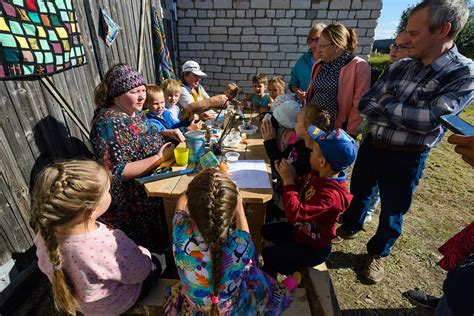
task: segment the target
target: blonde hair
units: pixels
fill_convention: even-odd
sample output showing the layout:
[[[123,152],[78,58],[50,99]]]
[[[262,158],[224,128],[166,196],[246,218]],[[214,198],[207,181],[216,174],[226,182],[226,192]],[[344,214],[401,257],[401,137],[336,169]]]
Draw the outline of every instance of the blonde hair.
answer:
[[[254,84],[261,84],[268,85],[268,79],[267,75],[260,73],[258,73],[253,77],[252,82]]]
[[[274,85],[280,88],[281,93],[284,94],[285,92],[285,82],[283,77],[281,76],[273,76],[269,81],[269,86]]]
[[[212,263],[213,296],[218,296],[218,292],[221,285],[222,268],[222,245],[226,242],[230,226],[235,226],[235,209],[237,205],[238,190],[234,182],[227,176],[217,169],[211,169],[207,168],[200,173],[190,182],[186,194],[188,201],[189,214],[196,225],[204,240],[209,247],[211,255]],[[217,304],[213,303],[211,309],[211,315],[219,315],[219,309]]]
[[[153,84],[149,84],[147,85],[146,86],[146,99],[144,105],[147,106],[153,104],[153,99],[152,99],[154,95],[159,93],[163,93],[163,91],[161,87],[157,85]]]
[[[353,29],[346,28],[343,24],[339,23],[334,23],[325,27],[321,33],[321,36],[323,36],[329,41],[339,47],[352,54],[354,53],[358,45],[357,35]]]
[[[75,314],[77,303],[74,297],[74,286],[62,269],[62,260],[56,233],[57,226],[65,224],[81,216],[85,216],[85,212],[95,208],[107,190],[110,179],[109,173],[105,167],[97,162],[89,160],[69,160],[55,163],[41,171],[37,178],[31,195],[32,199],[31,208],[31,219],[33,227],[38,231],[44,241],[54,272],[52,280],[52,289],[55,305],[58,310],[63,310],[71,314]],[[98,176],[101,172],[106,176],[102,177],[104,181],[100,181]]]
[[[239,91],[239,87],[236,83],[232,82],[230,83],[228,83],[224,88],[224,93],[228,98],[233,99],[237,97]]]
[[[316,36],[317,34],[319,37],[322,31],[326,26],[326,24],[322,23],[318,23],[311,27],[311,28],[308,33],[307,37],[307,41],[311,38]]]
[[[181,94],[181,87],[180,83],[176,80],[172,79],[167,79],[162,83],[161,87],[165,96],[167,96],[171,94]]]

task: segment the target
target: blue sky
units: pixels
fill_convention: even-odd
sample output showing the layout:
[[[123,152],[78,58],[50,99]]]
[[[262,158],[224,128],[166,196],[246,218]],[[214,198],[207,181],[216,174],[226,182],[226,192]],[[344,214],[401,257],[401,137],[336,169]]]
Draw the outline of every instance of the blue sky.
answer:
[[[402,13],[408,6],[412,6],[417,4],[420,0],[384,0],[382,9],[375,32],[375,39],[383,39],[392,38],[397,27],[399,22],[400,17]]]

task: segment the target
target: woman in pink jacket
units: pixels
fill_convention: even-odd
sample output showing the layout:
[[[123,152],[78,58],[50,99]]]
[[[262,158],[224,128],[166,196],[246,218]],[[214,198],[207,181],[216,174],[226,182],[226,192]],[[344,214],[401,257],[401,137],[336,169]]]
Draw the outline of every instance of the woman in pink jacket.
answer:
[[[319,42],[319,51],[320,61],[313,66],[311,77],[311,81],[307,93],[307,99],[308,104],[319,105],[330,113],[332,128],[342,128],[349,134],[354,137],[358,135],[357,128],[362,121],[362,117],[359,115],[358,106],[360,99],[370,87],[370,79],[371,73],[369,64],[363,59],[353,55],[358,43],[354,29],[348,29],[343,25],[339,23],[333,23],[324,28],[321,34]]]

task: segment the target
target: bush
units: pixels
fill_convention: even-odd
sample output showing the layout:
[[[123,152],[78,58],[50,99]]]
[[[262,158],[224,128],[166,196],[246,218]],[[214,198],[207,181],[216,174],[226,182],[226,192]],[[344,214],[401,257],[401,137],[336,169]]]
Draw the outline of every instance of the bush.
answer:
[[[390,64],[390,56],[389,54],[372,52],[369,57],[369,59],[368,63],[369,63],[371,67],[376,68],[382,70],[387,66]]]

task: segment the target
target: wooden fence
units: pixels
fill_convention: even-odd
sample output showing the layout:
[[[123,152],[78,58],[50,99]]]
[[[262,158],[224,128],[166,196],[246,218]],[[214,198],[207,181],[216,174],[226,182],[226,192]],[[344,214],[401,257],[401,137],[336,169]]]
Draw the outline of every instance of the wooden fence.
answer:
[[[110,66],[118,62],[125,62],[137,68],[140,48],[140,16],[144,13],[142,56],[142,64],[141,69],[147,82],[155,82],[152,39],[151,34],[151,5],[160,8],[160,0],[86,0],[80,1],[74,0],[88,61],[86,65],[68,70],[54,75],[45,80],[30,80],[0,81],[0,136],[1,140],[0,153],[0,268],[4,269],[15,261],[16,265],[5,275],[0,275],[0,291],[3,291],[0,304],[7,299],[15,284],[35,260],[31,249],[34,234],[29,225],[29,190],[35,175],[41,169],[55,159],[83,156],[90,157],[91,148],[86,135],[89,130],[95,106],[93,102],[93,90]],[[109,49],[99,36],[99,12],[101,8],[105,9],[121,28],[115,41]],[[173,18],[173,0],[162,0],[165,16],[165,25],[168,38],[176,39],[176,24]],[[69,105],[85,128],[85,134],[61,105]],[[169,40],[173,60],[177,60],[176,44]],[[3,288],[10,283],[10,287]]]

